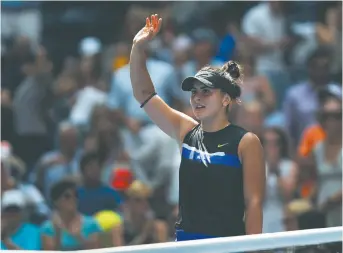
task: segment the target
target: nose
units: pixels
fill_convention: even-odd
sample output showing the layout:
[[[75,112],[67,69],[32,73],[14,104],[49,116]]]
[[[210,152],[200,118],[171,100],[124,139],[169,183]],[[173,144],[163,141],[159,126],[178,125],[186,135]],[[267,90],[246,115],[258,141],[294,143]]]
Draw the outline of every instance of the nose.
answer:
[[[193,97],[195,102],[199,102],[200,100],[200,94],[199,93],[195,93]]]

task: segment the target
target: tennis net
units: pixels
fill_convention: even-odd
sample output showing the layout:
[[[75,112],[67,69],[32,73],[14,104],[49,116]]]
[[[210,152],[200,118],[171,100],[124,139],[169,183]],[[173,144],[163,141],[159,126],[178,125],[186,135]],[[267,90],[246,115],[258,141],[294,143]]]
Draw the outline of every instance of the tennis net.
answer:
[[[267,234],[242,236],[227,238],[218,238],[193,241],[175,242],[145,245],[132,246],[76,251],[80,253],[124,253],[128,252],[133,253],[230,253],[255,252],[296,253],[338,253],[342,252],[342,237],[343,227],[328,228],[305,230],[286,232]],[[39,253],[39,251],[35,252],[31,251],[29,253]],[[7,253],[16,253],[11,251]]]

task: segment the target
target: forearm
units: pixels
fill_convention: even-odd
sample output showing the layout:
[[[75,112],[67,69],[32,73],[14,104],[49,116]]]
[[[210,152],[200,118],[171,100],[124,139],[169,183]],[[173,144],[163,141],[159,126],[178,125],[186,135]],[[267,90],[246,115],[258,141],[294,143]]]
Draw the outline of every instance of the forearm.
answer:
[[[8,238],[7,238],[3,240],[3,244],[5,245],[8,250],[24,250],[22,249],[18,246],[15,244],[14,244],[12,240]]]
[[[258,234],[262,233],[262,227],[263,217],[262,204],[253,204],[255,205],[251,205],[247,206],[246,211],[245,223],[246,229],[246,233],[247,235],[254,234]]]
[[[143,49],[137,46],[133,45],[131,52],[130,61],[130,77],[134,95],[137,100],[142,103],[146,100],[148,96],[155,92],[155,90],[151,79],[147,69],[146,62],[146,55]]]

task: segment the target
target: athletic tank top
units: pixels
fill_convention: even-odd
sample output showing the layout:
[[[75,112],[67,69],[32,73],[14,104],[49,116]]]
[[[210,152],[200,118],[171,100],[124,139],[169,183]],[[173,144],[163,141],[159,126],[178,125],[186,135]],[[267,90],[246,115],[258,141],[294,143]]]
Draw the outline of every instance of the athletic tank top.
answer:
[[[240,141],[247,131],[240,127],[232,124],[216,132],[204,132],[199,124],[186,135],[182,147],[182,155],[179,173],[179,218],[176,224],[176,229],[180,229],[190,233],[195,233],[219,237],[244,235],[245,231],[244,212],[245,208],[243,190],[243,176],[242,165],[239,159],[238,152],[238,148]]]

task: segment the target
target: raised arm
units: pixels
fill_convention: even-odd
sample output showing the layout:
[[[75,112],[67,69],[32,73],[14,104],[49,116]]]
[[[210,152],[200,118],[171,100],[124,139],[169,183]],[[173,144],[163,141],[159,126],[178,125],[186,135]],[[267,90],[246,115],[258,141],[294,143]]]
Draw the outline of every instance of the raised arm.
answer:
[[[182,142],[185,135],[189,131],[198,123],[190,117],[169,107],[158,95],[155,95],[155,89],[147,69],[145,49],[148,42],[157,34],[161,27],[162,19],[158,19],[158,15],[152,15],[151,19],[147,18],[145,27],[142,28],[137,34],[134,39],[130,59],[130,74],[133,91],[136,100],[141,104],[145,103],[143,108],[155,124],[157,124],[161,130],[171,137],[175,139],[180,143]],[[152,95],[153,97],[149,99]]]

